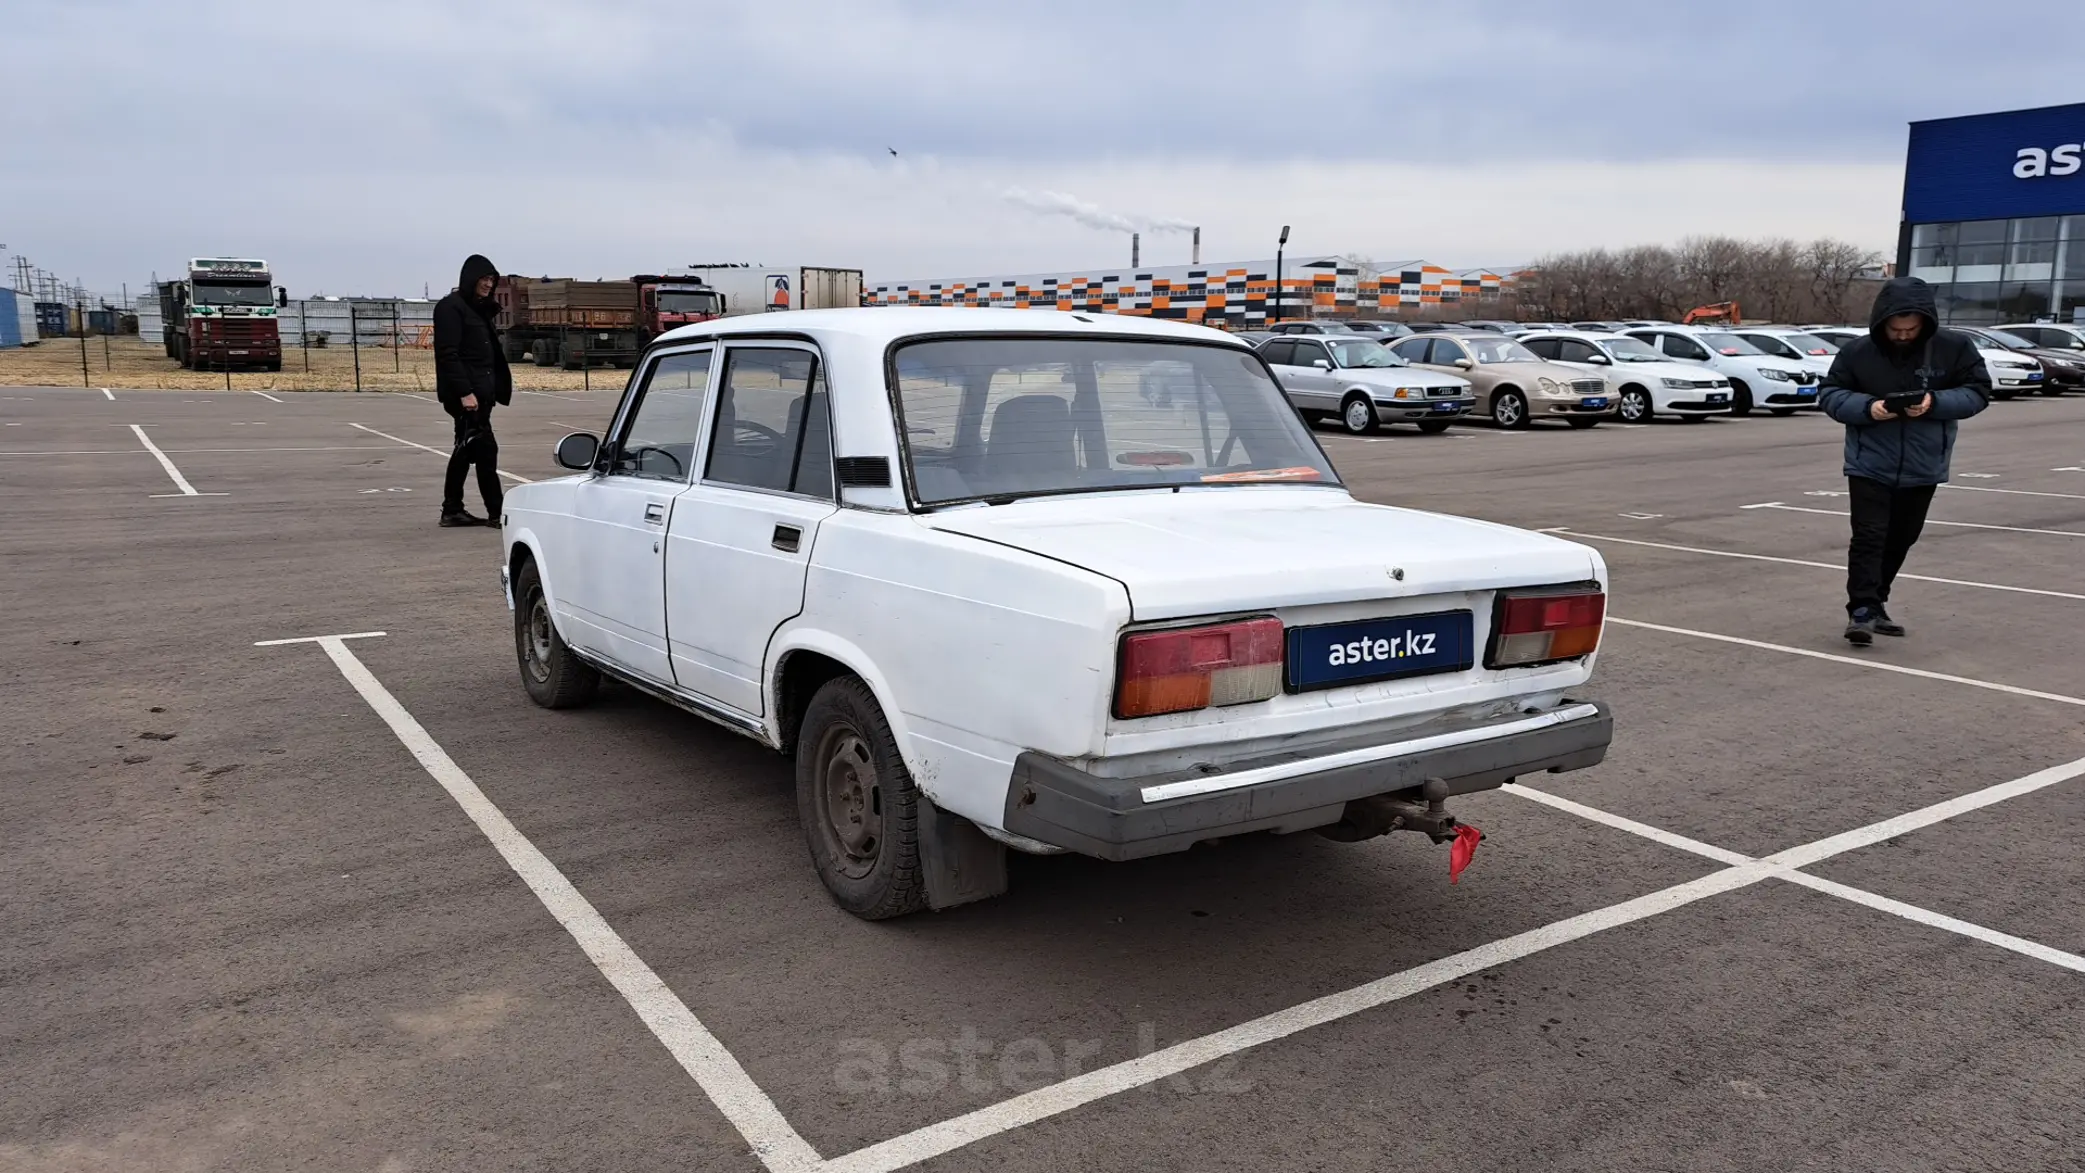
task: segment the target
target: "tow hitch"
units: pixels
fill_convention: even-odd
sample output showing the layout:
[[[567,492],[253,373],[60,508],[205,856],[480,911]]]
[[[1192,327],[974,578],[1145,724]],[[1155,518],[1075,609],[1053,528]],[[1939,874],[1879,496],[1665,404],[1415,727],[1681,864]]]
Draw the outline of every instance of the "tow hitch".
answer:
[[[1477,844],[1485,838],[1478,828],[1462,823],[1445,808],[1450,788],[1442,778],[1428,778],[1418,792],[1418,800],[1412,799],[1412,791],[1365,797],[1347,802],[1340,821],[1317,829],[1320,834],[1340,842],[1357,842],[1401,830],[1414,830],[1426,834],[1436,844],[1453,841],[1450,864],[1452,883],[1457,881],[1474,856]]]

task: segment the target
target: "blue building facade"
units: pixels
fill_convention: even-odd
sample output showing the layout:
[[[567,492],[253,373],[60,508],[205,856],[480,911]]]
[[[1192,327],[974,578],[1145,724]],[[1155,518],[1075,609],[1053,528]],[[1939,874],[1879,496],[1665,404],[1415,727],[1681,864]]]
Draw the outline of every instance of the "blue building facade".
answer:
[[[2043,320],[2085,323],[2085,103],[1911,123],[1896,271],[1925,279],[1936,287],[1942,319],[1964,325]]]

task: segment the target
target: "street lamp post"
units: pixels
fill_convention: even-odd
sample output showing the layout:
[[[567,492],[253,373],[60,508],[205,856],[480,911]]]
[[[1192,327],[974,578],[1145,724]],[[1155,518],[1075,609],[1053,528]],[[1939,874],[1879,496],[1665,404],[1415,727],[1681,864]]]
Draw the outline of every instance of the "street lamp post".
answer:
[[[1285,299],[1283,287],[1283,256],[1286,242],[1290,232],[1290,226],[1283,225],[1278,238],[1277,255],[1277,267],[1273,313],[1269,322],[1270,328],[1280,320]]]

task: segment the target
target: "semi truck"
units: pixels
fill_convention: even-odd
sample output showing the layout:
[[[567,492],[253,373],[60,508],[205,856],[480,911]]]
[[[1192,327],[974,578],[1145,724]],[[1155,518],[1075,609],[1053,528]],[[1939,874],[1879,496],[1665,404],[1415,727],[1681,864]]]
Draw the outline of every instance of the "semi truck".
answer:
[[[187,369],[230,369],[246,367],[278,372],[283,366],[277,312],[286,302],[286,291],[274,285],[269,266],[264,260],[235,258],[191,258],[185,278],[158,283],[165,353]]]
[[[500,310],[497,320],[510,362],[529,357],[539,366],[559,365],[574,370],[592,366],[632,367],[646,345],[660,334],[686,324],[713,319],[722,314],[723,297],[695,279],[640,274],[624,281],[585,281],[562,278],[505,278],[495,293]]]
[[[510,362],[530,358],[539,366],[561,366],[569,371],[594,366],[633,367],[647,345],[659,335],[680,326],[724,316],[795,309],[861,305],[861,270],[801,266],[769,267],[742,265],[699,265],[671,274],[640,274],[623,281],[584,281],[562,278],[506,278],[495,291],[500,310],[497,320]]]

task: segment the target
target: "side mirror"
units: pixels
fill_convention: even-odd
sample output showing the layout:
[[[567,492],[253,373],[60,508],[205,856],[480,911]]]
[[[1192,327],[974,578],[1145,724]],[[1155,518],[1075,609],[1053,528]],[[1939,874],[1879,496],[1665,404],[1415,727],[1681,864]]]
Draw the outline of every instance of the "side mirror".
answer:
[[[1330,360],[1321,358],[1313,360],[1312,366],[1318,369],[1328,371],[1333,369]]]
[[[1584,361],[1592,365],[1612,365],[1612,360],[1605,355],[1597,353],[1588,357]]]
[[[575,471],[586,471],[592,468],[600,450],[600,440],[590,433],[576,432],[567,435],[560,440],[555,449],[555,460],[563,468]]]
[[[1454,360],[1452,365],[1459,369],[1466,370],[1473,369],[1475,365],[1474,361],[1465,357]]]

